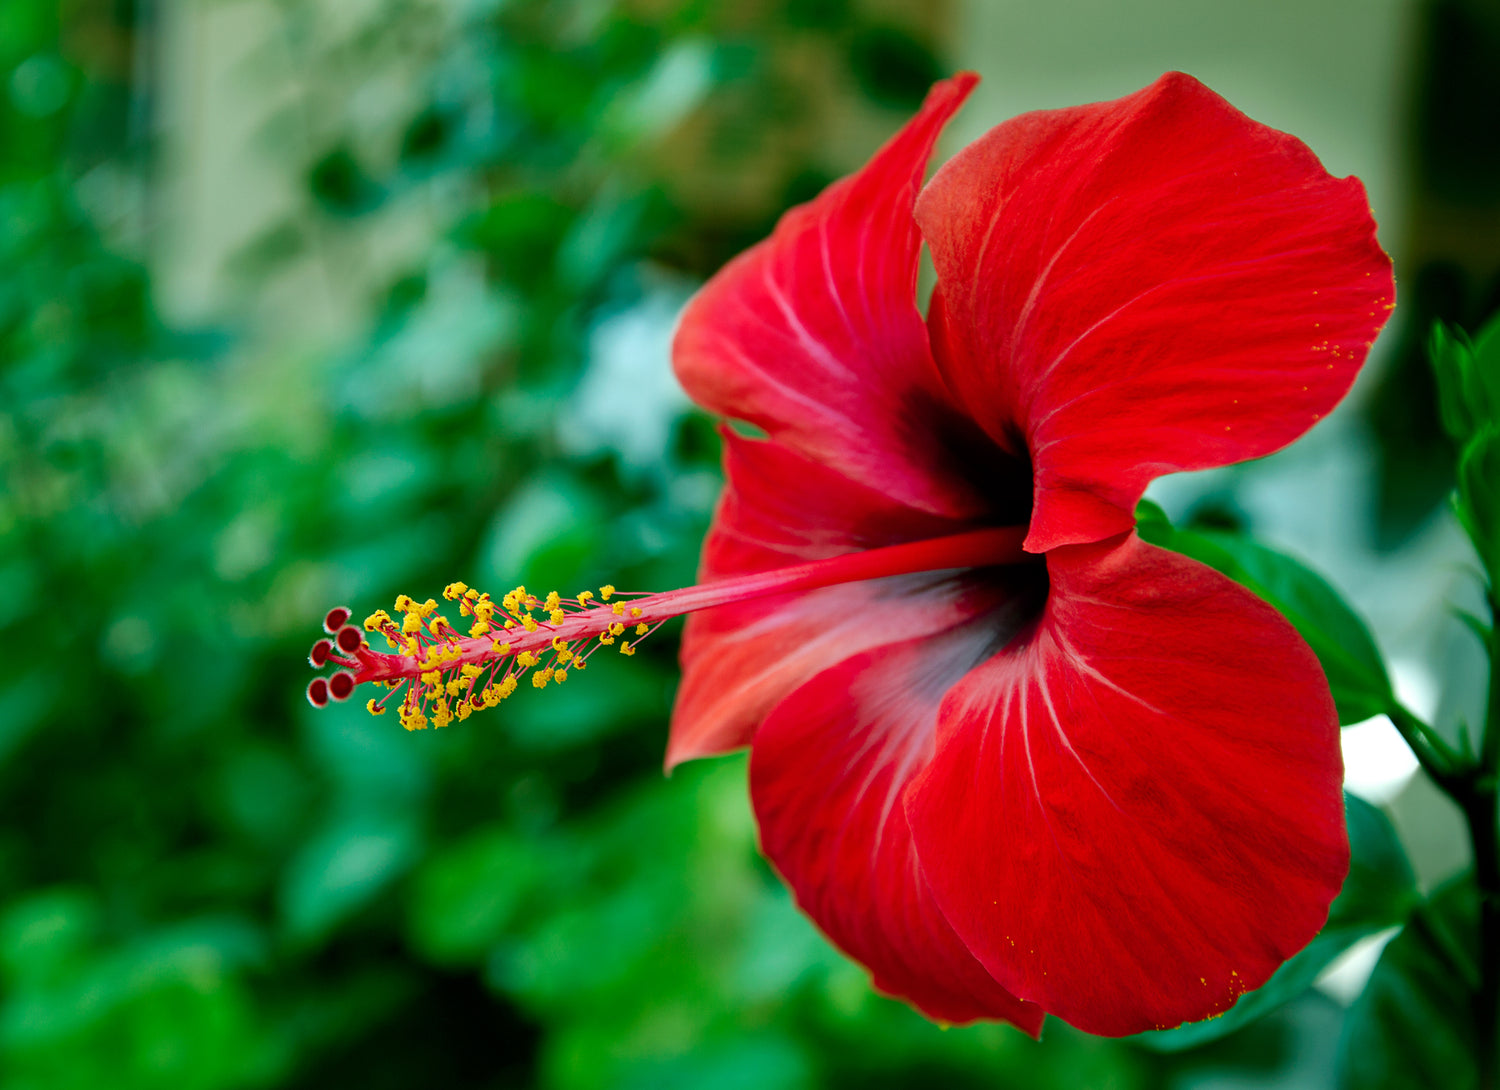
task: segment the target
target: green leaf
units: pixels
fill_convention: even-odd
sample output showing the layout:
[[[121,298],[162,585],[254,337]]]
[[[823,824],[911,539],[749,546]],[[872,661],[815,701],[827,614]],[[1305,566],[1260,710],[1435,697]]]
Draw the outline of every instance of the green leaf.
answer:
[[[458,964],[478,958],[504,935],[523,899],[531,893],[540,875],[534,851],[526,842],[502,826],[484,830],[434,855],[418,874],[411,906],[411,934],[418,949],[439,964]]]
[[[1234,1007],[1219,1017],[1140,1037],[1142,1043],[1161,1051],[1176,1051],[1196,1047],[1226,1035],[1271,1012],[1304,992],[1324,969],[1357,941],[1388,927],[1402,924],[1419,901],[1414,874],[1392,826],[1382,811],[1355,796],[1345,795],[1352,864],[1341,891],[1331,906],[1327,923],[1307,947],[1284,964],[1262,987],[1241,997]]]
[[[1493,425],[1481,425],[1461,452],[1458,467],[1458,495],[1456,505],[1457,514],[1493,582],[1500,573],[1500,427]]]
[[[1184,530],[1172,527],[1158,506],[1144,502],[1137,511],[1139,536],[1145,541],[1199,560],[1249,589],[1281,612],[1309,644],[1321,663],[1335,699],[1341,725],[1355,723],[1385,712],[1394,699],[1383,660],[1364,622],[1324,579],[1292,558],[1235,534],[1219,531]]]
[[[1442,1087],[1446,1090],[1472,1090],[1477,1084],[1472,1003],[1477,978],[1478,898],[1472,879],[1466,876],[1442,887],[1413,916],[1406,928],[1387,946],[1365,990],[1348,1013],[1340,1045],[1339,1085],[1346,1090],[1404,1090],[1408,1088]]]

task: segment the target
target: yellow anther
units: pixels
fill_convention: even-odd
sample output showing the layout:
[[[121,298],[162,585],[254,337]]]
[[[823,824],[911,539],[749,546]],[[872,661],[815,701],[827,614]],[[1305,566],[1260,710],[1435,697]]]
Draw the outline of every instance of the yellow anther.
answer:
[[[440,728],[446,727],[452,720],[452,714],[446,700],[438,700],[435,705],[432,720],[435,727]]]
[[[461,692],[464,687],[463,682],[458,679],[452,679],[446,683],[446,692],[448,696],[456,696]]]
[[[601,634],[599,637],[599,642],[604,645],[612,645],[615,641],[615,637],[607,634]]]
[[[633,618],[637,618],[641,616],[643,611],[638,607],[632,607],[630,610],[630,616]]]
[[[560,602],[560,596],[555,590],[548,593],[543,604],[543,609],[550,612],[559,608]]]
[[[409,731],[413,731],[426,729],[428,722],[425,716],[419,708],[413,708],[409,709],[403,706],[400,711],[400,719],[403,727]]]
[[[372,698],[367,701],[367,711],[373,716],[383,715],[386,709],[378,703],[376,699]]]
[[[405,617],[402,626],[402,632],[407,635],[411,635],[421,630],[422,624],[420,615],[416,612],[408,612]]]
[[[616,592],[616,588],[611,584],[606,584],[600,588],[599,594],[602,601],[608,601],[612,595]]]
[[[429,598],[426,602],[417,607],[422,616],[425,617],[432,615],[437,609],[437,603],[435,599]]]
[[[477,664],[470,663],[462,665],[460,672],[463,677],[470,678],[476,677],[482,673],[484,668]]]
[[[521,619],[523,628],[529,633],[537,631],[539,626],[537,621],[531,615],[526,615]]]
[[[559,669],[554,673],[554,680],[557,684],[561,684],[567,680],[567,671]]]
[[[420,679],[423,684],[431,686],[440,684],[442,675],[440,671],[434,670],[428,672],[424,672],[420,675]]]
[[[459,721],[465,720],[473,713],[473,707],[467,699],[458,704],[456,712],[456,716]]]
[[[546,671],[540,671],[533,674],[531,679],[534,687],[538,689],[544,689],[550,677]]]
[[[366,618],[363,623],[364,630],[372,632],[383,628],[393,623],[389,615],[383,610],[378,610]]]
[[[619,649],[621,654],[627,656],[631,656],[635,654],[635,649],[633,645],[628,643],[622,643]]]
[[[625,626],[619,622],[615,622],[610,625],[608,631],[609,635],[616,636],[623,634]]]
[[[411,598],[405,594],[397,595],[394,604],[394,608],[399,612],[407,612],[415,608],[415,604]]]
[[[557,662],[565,664],[569,662],[576,656],[574,652],[567,649],[563,649],[557,653]]]
[[[428,627],[430,632],[435,636],[440,636],[444,627],[451,627],[445,617],[439,615],[431,621]]]
[[[507,594],[502,599],[502,604],[507,612],[514,613],[519,609],[519,603],[513,594]]]
[[[468,589],[467,585],[461,582],[454,582],[447,585],[443,591],[444,598],[450,601],[458,600],[462,597]]]
[[[493,650],[502,655],[510,653],[510,644],[497,639],[492,642]]]
[[[464,597],[472,601],[484,597],[477,589],[469,588],[464,593]]]
[[[573,665],[573,669],[579,671],[583,671],[587,665],[583,658],[577,658]]]
[[[644,636],[649,632],[650,626],[646,623],[642,622],[637,625],[635,629],[635,634],[639,636]]]
[[[539,660],[536,655],[530,651],[524,651],[517,656],[517,663],[524,668],[530,668],[536,666]]]
[[[405,650],[408,655],[415,658],[422,654],[421,644],[414,636],[405,641]]]
[[[470,628],[470,633],[471,637],[477,637],[485,634],[489,632],[491,628],[489,624],[483,621],[476,621]]]
[[[617,602],[612,606],[613,613],[617,616],[625,616],[625,606],[623,602]]]
[[[519,684],[514,676],[507,676],[500,684],[498,690],[498,695],[500,699],[504,699],[514,693]]]
[[[567,649],[568,643],[560,637],[554,636],[551,641],[551,645],[554,651],[562,652]]]
[[[566,615],[562,608],[552,609],[549,615],[549,621],[554,627],[562,624]]]
[[[472,613],[471,605],[468,599],[465,598],[460,600],[460,609],[459,609],[461,616],[470,616]]]
[[[588,601],[595,597],[592,591],[585,590],[580,592],[576,595],[576,599],[581,606],[586,605]]]

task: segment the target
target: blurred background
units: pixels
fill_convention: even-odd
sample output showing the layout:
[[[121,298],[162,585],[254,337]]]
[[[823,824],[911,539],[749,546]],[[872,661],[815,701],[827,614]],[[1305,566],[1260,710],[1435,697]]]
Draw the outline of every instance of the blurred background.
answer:
[[[467,1087],[1311,1087],[1332,1085],[1345,1004],[1369,971],[1380,939],[1356,948],[1303,1000],[1223,1041],[1186,1052],[1086,1037],[1053,1020],[1041,1044],[993,1025],[942,1031],[884,998],[800,916],[757,852],[740,757],[660,772],[676,651],[671,630],[573,684],[448,729],[411,735],[352,706],[309,708],[305,655],[330,604],[367,611],[459,578],[481,586],[669,588],[689,580],[719,482],[715,434],[672,383],[666,352],[678,307],[724,260],[768,232],[781,211],[862,162],[942,74],[973,67],[986,79],[950,134],[949,150],[1015,112],[1119,96],[1176,67],[1197,75],[1254,117],[1302,136],[1336,173],[1363,177],[1399,272],[1400,310],[1350,401],[1293,450],[1250,466],[1160,482],[1151,492],[1176,519],[1245,527],[1324,572],[1370,619],[1408,702],[1449,731],[1480,716],[1483,657],[1448,610],[1479,602],[1472,563],[1445,507],[1453,453],[1437,422],[1422,342],[1435,315],[1474,328],[1500,299],[1500,13],[1486,0],[1265,0],[1252,6],[1142,0],[0,0],[0,1088]],[[1351,790],[1389,809],[1426,888],[1467,864],[1461,822],[1420,778],[1386,723],[1346,731]]]

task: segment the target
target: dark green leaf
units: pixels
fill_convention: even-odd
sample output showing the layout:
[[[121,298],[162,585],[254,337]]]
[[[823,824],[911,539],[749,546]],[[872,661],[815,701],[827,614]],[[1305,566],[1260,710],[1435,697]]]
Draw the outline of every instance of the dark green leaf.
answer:
[[[1355,723],[1387,711],[1393,696],[1381,655],[1363,621],[1324,579],[1292,558],[1236,534],[1173,528],[1156,505],[1143,502],[1138,512],[1138,531],[1143,540],[1197,559],[1246,587],[1279,610],[1297,629],[1316,654],[1326,674],[1337,706],[1341,725]]]
[[[1366,988],[1348,1014],[1340,1046],[1339,1085],[1347,1090],[1403,1090],[1441,1086],[1445,1090],[1470,1090],[1477,1085],[1472,1001],[1477,972],[1477,895],[1471,880],[1465,877],[1442,888],[1414,914],[1406,928],[1386,948]]]
[[[1500,573],[1500,426],[1482,425],[1462,450],[1458,468],[1457,514],[1492,580]]]
[[[1185,1025],[1172,1030],[1144,1035],[1139,1040],[1154,1049],[1173,1051],[1195,1047],[1224,1036],[1265,1015],[1304,992],[1325,968],[1357,941],[1386,928],[1402,924],[1419,900],[1412,870],[1393,827],[1381,811],[1355,796],[1345,795],[1351,851],[1351,868],[1339,895],[1332,904],[1327,924],[1308,946],[1282,966],[1263,987],[1241,997],[1234,1007],[1218,1018]]]

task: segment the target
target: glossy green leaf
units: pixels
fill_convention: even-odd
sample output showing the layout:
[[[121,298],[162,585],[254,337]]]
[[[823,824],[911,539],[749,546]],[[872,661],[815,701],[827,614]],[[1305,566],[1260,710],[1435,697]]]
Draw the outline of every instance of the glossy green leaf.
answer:
[[[1138,511],[1138,531],[1143,540],[1197,559],[1236,581],[1275,607],[1293,624],[1318,657],[1330,685],[1343,726],[1386,712],[1392,700],[1391,686],[1381,655],[1365,624],[1332,586],[1297,560],[1234,533],[1173,528],[1157,505],[1144,501]]]
[[[1351,868],[1340,893],[1331,906],[1327,924],[1309,945],[1287,962],[1260,989],[1242,996],[1233,1008],[1219,1017],[1140,1037],[1142,1043],[1164,1052],[1195,1047],[1226,1035],[1267,1014],[1306,991],[1321,972],[1354,943],[1367,936],[1403,922],[1419,901],[1414,874],[1392,825],[1382,811],[1355,796],[1345,794],[1346,810],[1351,849]]]
[[[1442,1086],[1443,1090],[1472,1090],[1477,1084],[1472,1004],[1477,978],[1477,896],[1472,881],[1467,876],[1443,887],[1415,913],[1406,928],[1387,946],[1365,990],[1348,1013],[1340,1045],[1339,1084],[1343,1090],[1402,1090]]]

